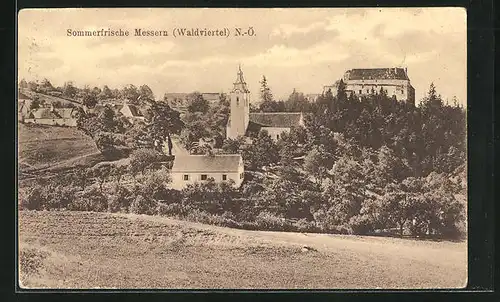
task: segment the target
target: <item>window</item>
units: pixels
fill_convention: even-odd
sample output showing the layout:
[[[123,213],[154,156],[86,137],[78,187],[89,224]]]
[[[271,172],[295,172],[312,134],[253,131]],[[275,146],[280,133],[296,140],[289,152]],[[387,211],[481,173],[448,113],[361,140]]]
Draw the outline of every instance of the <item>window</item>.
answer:
[[[222,180],[225,181],[227,180],[227,175],[225,174],[222,175]]]
[[[278,140],[279,140],[280,137],[278,133],[276,136],[277,141]]]
[[[371,90],[367,89],[367,93],[371,92],[369,91]]]
[[[243,179],[244,177],[244,173],[240,173],[240,179]]]
[[[239,97],[237,97],[236,100],[237,105],[239,105]]]
[[[201,176],[201,180],[207,180],[207,175],[206,174],[202,174]]]
[[[359,94],[362,94],[362,90],[359,90]]]
[[[183,179],[184,181],[188,181],[189,179],[189,175],[183,175]]]

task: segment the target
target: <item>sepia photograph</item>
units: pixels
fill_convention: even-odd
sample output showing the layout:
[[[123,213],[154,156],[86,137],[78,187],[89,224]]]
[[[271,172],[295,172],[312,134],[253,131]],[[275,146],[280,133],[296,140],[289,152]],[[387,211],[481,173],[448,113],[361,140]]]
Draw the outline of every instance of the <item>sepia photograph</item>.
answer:
[[[459,289],[468,286],[467,239],[467,10],[457,7],[375,8],[61,8],[20,10],[17,17],[17,279],[20,289],[151,289],[158,290],[199,289],[280,290],[295,289],[359,290],[382,289]]]

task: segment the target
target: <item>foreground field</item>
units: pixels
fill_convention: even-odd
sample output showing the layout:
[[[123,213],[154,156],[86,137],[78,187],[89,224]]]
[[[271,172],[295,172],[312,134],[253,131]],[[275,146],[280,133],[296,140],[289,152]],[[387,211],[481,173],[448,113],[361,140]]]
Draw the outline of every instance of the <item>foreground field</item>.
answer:
[[[388,238],[251,231],[222,228],[160,217],[123,214],[53,211],[19,211],[19,246],[21,251],[33,250],[45,255],[40,265],[39,273],[28,276],[21,275],[22,286],[30,288],[256,288],[352,288],[432,288],[463,287],[466,283],[466,243],[430,242]]]

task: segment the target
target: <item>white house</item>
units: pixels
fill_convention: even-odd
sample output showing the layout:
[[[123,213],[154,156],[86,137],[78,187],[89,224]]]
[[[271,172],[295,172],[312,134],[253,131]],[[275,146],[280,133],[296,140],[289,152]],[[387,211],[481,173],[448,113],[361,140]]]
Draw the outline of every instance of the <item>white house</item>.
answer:
[[[303,114],[300,112],[284,112],[262,113],[249,113],[250,92],[245,81],[240,67],[238,72],[236,81],[233,85],[233,89],[230,94],[230,115],[226,127],[226,137],[233,139],[239,136],[249,136],[251,132],[257,133],[262,130],[266,130],[273,140],[277,140],[282,133],[290,131],[291,127],[297,127],[304,126]]]
[[[172,188],[180,190],[189,184],[193,184],[197,182],[207,181],[208,179],[213,178],[215,182],[220,182],[232,180],[235,182],[235,187],[239,187],[243,181],[244,177],[244,165],[241,155],[237,154],[218,154],[216,155],[176,155],[171,172],[172,176]]]

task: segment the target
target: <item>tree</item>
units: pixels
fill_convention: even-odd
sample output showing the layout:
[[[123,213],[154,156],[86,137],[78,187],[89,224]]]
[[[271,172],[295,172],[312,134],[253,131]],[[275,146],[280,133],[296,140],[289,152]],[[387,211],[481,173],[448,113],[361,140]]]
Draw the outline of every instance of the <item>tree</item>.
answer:
[[[146,129],[154,145],[156,145],[157,150],[161,150],[163,141],[167,141],[168,145],[169,155],[172,155],[172,148],[171,135],[175,134],[179,134],[184,127],[184,124],[180,118],[180,113],[170,108],[168,104],[161,102],[152,102],[146,112],[147,120]]]
[[[133,151],[130,156],[129,170],[134,176],[138,173],[144,174],[145,170],[153,164],[161,160],[161,154],[155,150],[142,148]]]
[[[275,143],[268,134],[266,130],[261,130],[258,135],[253,141],[250,147],[243,151],[243,157],[248,168],[253,170],[267,166],[277,163],[279,159],[279,155],[277,147]]]
[[[223,152],[227,154],[236,154],[240,152],[242,147],[244,138],[242,137],[238,137],[234,139],[228,138],[225,140],[222,146]]]
[[[188,111],[192,113],[197,112],[205,113],[208,111],[209,107],[209,103],[203,97],[200,93],[196,92],[187,97],[191,100],[190,101],[188,107]]]
[[[34,110],[40,108],[41,103],[39,97],[37,96],[35,96],[30,104],[29,110]]]
[[[65,82],[63,88],[63,96],[70,98],[74,98],[75,97],[77,92],[77,88],[73,85],[73,82],[69,81],[67,82]]]
[[[27,89],[28,88],[28,84],[24,78],[19,82],[19,88],[23,89]]]
[[[286,111],[291,112],[306,112],[310,110],[309,102],[305,99],[304,94],[300,92],[298,92],[294,89],[293,91],[288,98],[288,99],[285,103],[285,105]]]
[[[99,100],[103,100],[112,98],[113,96],[112,92],[108,86],[106,85],[104,85],[102,90],[98,96],[97,97]]]
[[[141,85],[138,92],[140,97],[140,100],[143,101],[147,102],[148,101],[154,101],[155,99],[154,95],[151,89],[148,85]]]
[[[260,97],[262,102],[271,101],[273,101],[273,96],[271,91],[268,85],[266,77],[263,75],[262,79],[260,82],[261,86],[260,93]]]
[[[92,93],[88,93],[86,94],[85,94],[82,101],[83,105],[87,106],[89,108],[94,108],[97,104],[97,100],[96,96]]]
[[[137,87],[132,84],[131,84],[124,86],[124,87],[121,92],[121,97],[128,100],[130,103],[134,104],[138,104],[140,95],[138,90]]]
[[[320,187],[329,169],[331,169],[331,155],[325,152],[325,151],[322,147],[314,146],[307,154],[304,161],[304,167],[305,171],[311,174],[315,178],[317,186]]]

